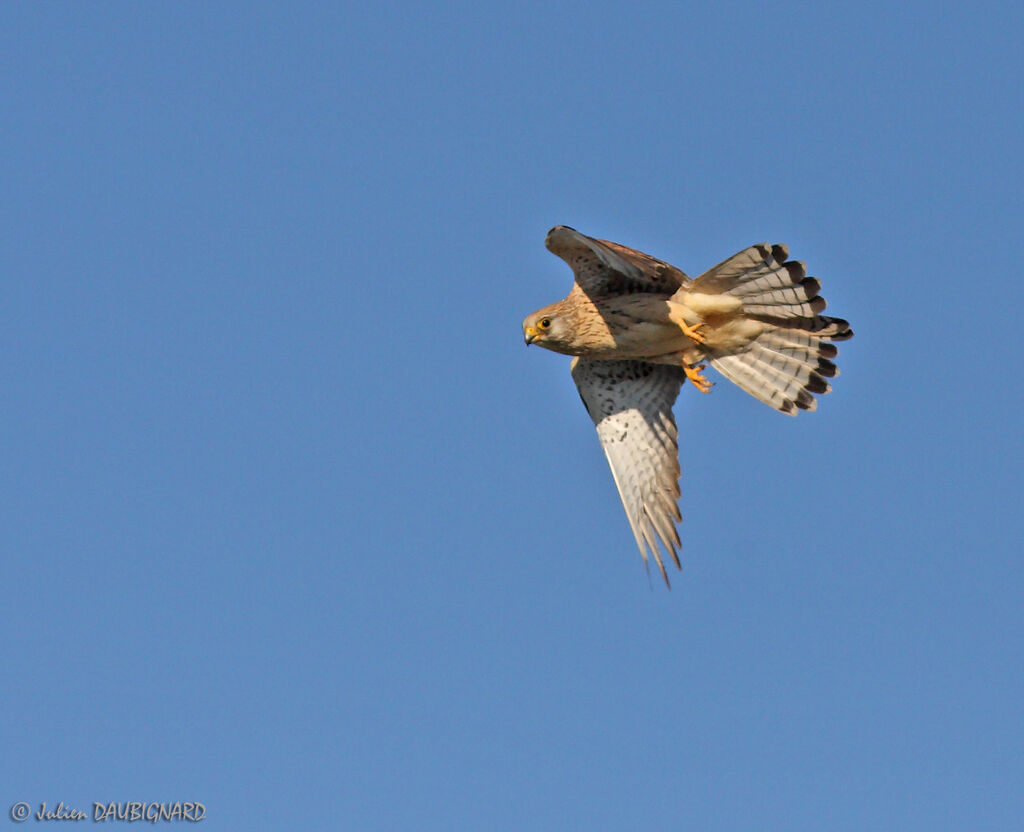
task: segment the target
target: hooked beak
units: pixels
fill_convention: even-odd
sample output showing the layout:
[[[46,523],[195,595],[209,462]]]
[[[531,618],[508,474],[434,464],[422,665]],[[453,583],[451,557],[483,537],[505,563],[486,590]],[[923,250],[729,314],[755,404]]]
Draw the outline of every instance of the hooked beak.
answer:
[[[526,327],[524,331],[524,338],[526,345],[530,345],[535,341],[538,336],[538,332],[535,328],[531,326],[532,327]]]

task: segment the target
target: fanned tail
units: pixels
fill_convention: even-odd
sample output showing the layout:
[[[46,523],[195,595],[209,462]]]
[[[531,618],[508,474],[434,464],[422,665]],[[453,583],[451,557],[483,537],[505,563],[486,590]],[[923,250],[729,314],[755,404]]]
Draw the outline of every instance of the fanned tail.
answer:
[[[708,350],[710,364],[727,378],[758,399],[781,412],[796,416],[798,410],[816,410],[815,394],[830,393],[829,379],[839,374],[834,361],[839,349],[831,342],[849,339],[854,334],[846,320],[822,315],[827,303],[819,294],[821,286],[817,279],[806,276],[806,267],[801,261],[789,261],[786,246],[761,244],[740,252],[696,279],[692,291],[731,295],[742,301],[742,317],[761,324],[761,333],[738,349]]]

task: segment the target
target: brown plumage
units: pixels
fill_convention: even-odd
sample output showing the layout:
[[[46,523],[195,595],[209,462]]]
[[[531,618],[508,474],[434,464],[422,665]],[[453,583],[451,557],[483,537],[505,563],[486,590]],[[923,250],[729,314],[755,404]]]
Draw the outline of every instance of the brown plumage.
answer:
[[[803,263],[789,260],[786,246],[761,244],[744,249],[693,280],[673,265],[615,243],[591,238],[563,225],[549,231],[545,245],[572,267],[575,281],[568,297],[528,316],[523,324],[526,341],[574,357],[571,373],[595,425],[644,561],[651,552],[668,584],[658,542],[679,566],[677,533],[679,486],[677,431],[671,408],[687,377],[703,393],[711,388],[701,372],[705,361],[747,392],[781,412],[791,414],[816,408],[815,395],[830,392],[829,379],[839,374],[833,360],[839,350],[830,341],[846,340],[854,334],[845,320],[821,315],[826,305],[816,278],[808,277]]]

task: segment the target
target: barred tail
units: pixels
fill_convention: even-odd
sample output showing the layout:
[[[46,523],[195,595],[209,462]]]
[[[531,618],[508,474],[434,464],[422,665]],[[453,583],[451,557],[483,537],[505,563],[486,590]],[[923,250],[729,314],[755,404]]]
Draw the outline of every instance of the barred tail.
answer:
[[[793,415],[800,409],[812,411],[818,406],[814,395],[828,393],[832,389],[827,379],[839,375],[834,361],[839,349],[831,342],[849,339],[854,334],[846,320],[821,315],[827,302],[818,294],[821,288],[818,279],[807,277],[805,265],[798,261],[789,261],[786,246],[764,244],[751,247],[718,265],[694,281],[693,291],[712,292],[735,296],[743,302],[742,317],[761,323],[763,329],[757,337],[738,349],[720,352],[709,350],[708,355],[712,366],[747,392],[779,411]]]

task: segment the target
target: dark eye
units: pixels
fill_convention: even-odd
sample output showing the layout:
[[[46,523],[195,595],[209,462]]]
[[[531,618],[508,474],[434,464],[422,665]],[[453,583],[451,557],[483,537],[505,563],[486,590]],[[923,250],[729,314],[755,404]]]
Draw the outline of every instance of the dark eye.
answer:
[[[538,323],[538,327],[543,330],[545,330],[549,328],[551,324],[551,319],[546,317],[541,319]]]

